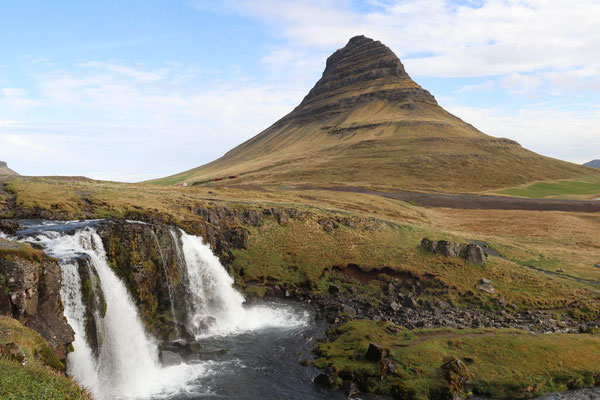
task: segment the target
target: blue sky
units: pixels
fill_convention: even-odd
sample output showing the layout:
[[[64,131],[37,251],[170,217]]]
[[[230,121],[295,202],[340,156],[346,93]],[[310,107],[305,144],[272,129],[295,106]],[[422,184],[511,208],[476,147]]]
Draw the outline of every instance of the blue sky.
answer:
[[[600,157],[600,14],[600,0],[578,0],[577,7],[567,0],[325,0],[321,1],[221,0],[104,1],[100,2],[4,0],[0,4],[0,158],[23,175],[82,175],[103,179],[135,181],[177,173],[210,161],[267,127],[295,107],[320,76],[327,56],[355,35],[363,34],[386,43],[401,59],[412,78],[433,93],[443,107],[491,135],[511,138],[539,153],[579,163]]]

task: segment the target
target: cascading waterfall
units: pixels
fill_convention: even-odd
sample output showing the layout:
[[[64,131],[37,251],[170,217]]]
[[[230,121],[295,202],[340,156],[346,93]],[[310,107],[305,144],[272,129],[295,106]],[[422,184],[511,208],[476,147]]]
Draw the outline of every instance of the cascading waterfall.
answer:
[[[41,244],[50,255],[58,259],[63,273],[62,297],[68,322],[75,331],[74,351],[68,355],[67,364],[68,373],[91,391],[96,399],[169,398],[181,393],[206,392],[206,388],[199,388],[199,378],[218,371],[218,365],[211,361],[199,361],[167,367],[161,365],[158,358],[158,343],[147,335],[134,303],[125,285],[115,274],[108,264],[102,240],[92,225],[78,222],[73,234],[73,223],[54,224],[46,223],[35,227],[24,240]],[[215,335],[229,335],[265,328],[292,328],[307,324],[307,314],[298,315],[284,307],[255,306],[243,307],[244,297],[233,288],[233,280],[203,239],[172,228],[171,232],[179,263],[185,266],[185,289],[188,294],[186,304],[175,305],[179,309],[188,309],[188,328],[199,338]],[[102,318],[97,312],[94,316],[98,339],[97,356],[88,342],[86,335],[86,307],[82,293],[82,280],[77,260],[86,257],[88,276],[96,276],[106,304],[106,312]],[[162,262],[166,270],[164,256]]]
[[[44,245],[49,254],[59,259],[63,272],[63,286],[61,294],[64,302],[67,319],[75,331],[76,336],[73,352],[68,355],[68,372],[77,380],[90,389],[96,398],[102,399],[125,398],[142,398],[161,394],[165,395],[186,389],[187,383],[204,373],[202,365],[189,366],[184,364],[168,367],[162,367],[159,362],[157,344],[147,336],[134,304],[125,286],[108,265],[101,238],[92,228],[86,228],[71,235],[62,235],[55,232],[48,232],[42,236],[38,236],[38,241]],[[97,359],[93,356],[93,352],[86,340],[85,329],[85,310],[81,294],[81,281],[74,258],[83,254],[87,254],[93,267],[97,271],[106,301],[106,314],[102,320],[103,340]]]

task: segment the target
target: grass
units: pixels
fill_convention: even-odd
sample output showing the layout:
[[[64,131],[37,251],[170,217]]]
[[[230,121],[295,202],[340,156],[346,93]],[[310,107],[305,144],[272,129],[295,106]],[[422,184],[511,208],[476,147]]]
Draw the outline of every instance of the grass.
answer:
[[[596,233],[600,215],[557,212],[482,210],[428,209],[372,195],[325,191],[282,190],[275,188],[248,190],[229,187],[195,187],[179,188],[86,181],[18,178],[8,182],[7,187],[20,203],[19,212],[40,210],[57,218],[151,218],[185,227],[193,226],[199,217],[194,211],[202,207],[227,207],[256,209],[293,207],[311,213],[311,217],[301,221],[292,219],[283,227],[268,217],[260,227],[247,227],[250,233],[247,250],[234,250],[235,260],[230,269],[238,285],[249,293],[264,294],[266,288],[279,284],[321,291],[322,280],[339,279],[330,272],[333,267],[356,263],[364,270],[376,270],[386,266],[397,271],[406,271],[416,275],[433,274],[451,289],[444,295],[453,299],[463,299],[481,277],[490,278],[501,295],[523,308],[533,307],[561,309],[577,303],[587,310],[599,309],[599,287],[545,275],[522,266],[529,263],[583,278],[600,280],[600,269],[593,266],[599,262],[600,238]],[[472,266],[460,259],[449,259],[424,253],[418,248],[422,237],[438,240],[445,239],[465,243],[474,239],[486,241],[504,255],[505,259],[491,258],[485,267]],[[325,232],[318,220],[351,218],[362,222],[351,228],[342,224],[332,232]],[[68,202],[62,203],[44,194],[55,188],[67,195]],[[472,300],[479,304],[489,304],[493,299],[479,293]],[[81,204],[79,208],[71,209],[71,204]]]
[[[61,372],[65,368],[54,355],[49,346],[38,333],[28,329],[12,318],[0,316],[0,343],[17,343],[25,352],[27,359],[27,363],[24,367],[20,363],[0,357],[0,398],[10,400],[38,399],[67,400],[91,399],[90,394]]]
[[[564,180],[552,182],[539,182],[523,187],[506,189],[498,191],[500,194],[523,197],[534,198],[546,198],[550,197],[559,198],[600,198],[600,178],[596,177],[592,177],[587,180],[580,181],[568,180]]]
[[[38,249],[34,249],[30,244],[6,240],[7,239],[0,238],[0,256],[14,256],[26,259],[32,261],[42,261],[47,257],[43,251]]]
[[[465,360],[473,376],[472,382],[474,394],[500,398],[517,399],[535,397],[549,392],[600,385],[600,335],[534,334],[509,329],[421,330],[408,331],[391,323],[365,320],[354,320],[346,323],[330,333],[334,338],[318,346],[318,359],[313,363],[321,368],[335,366],[339,370],[353,373],[363,388],[383,394],[399,394],[408,399],[438,399],[445,390],[440,368],[447,356]],[[365,360],[365,354],[370,342],[382,344],[391,350],[390,357],[398,366],[398,372],[381,380],[377,373],[377,364]],[[415,342],[419,337],[429,335],[430,339],[420,342]]]

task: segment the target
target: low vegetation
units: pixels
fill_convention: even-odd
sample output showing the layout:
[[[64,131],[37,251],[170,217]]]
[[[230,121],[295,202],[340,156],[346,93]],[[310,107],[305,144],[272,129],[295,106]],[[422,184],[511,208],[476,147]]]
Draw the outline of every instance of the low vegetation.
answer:
[[[495,398],[518,399],[535,397],[546,393],[592,386],[600,383],[600,335],[534,334],[510,329],[418,330],[409,331],[391,323],[355,319],[329,332],[331,340],[318,345],[318,358],[313,363],[320,368],[334,368],[342,376],[353,376],[363,389],[383,394],[395,394],[407,399],[432,399],[443,398],[445,387],[441,367],[447,359],[453,357],[463,361],[472,374],[471,389],[474,394]],[[396,370],[383,375],[378,363],[369,361],[365,357],[369,344],[374,342],[388,348]]]
[[[600,198],[600,178],[594,176],[581,181],[571,180],[565,180],[550,182],[539,182],[527,186],[514,188],[505,189],[498,192],[505,195],[534,198],[573,198],[590,199]]]
[[[61,400],[65,399],[72,400],[90,400],[91,396],[71,379],[60,372],[64,367],[54,355],[49,346],[38,333],[23,326],[17,321],[8,317],[0,316],[0,344],[15,343],[23,349],[26,359],[26,363],[23,367],[20,362],[0,356],[0,398],[10,400],[35,400],[42,399]]]

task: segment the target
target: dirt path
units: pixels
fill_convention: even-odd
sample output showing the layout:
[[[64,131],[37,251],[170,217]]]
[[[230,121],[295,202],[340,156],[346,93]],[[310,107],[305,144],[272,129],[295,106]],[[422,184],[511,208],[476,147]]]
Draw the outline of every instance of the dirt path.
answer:
[[[400,190],[392,192],[386,192],[368,189],[363,187],[351,187],[333,186],[325,187],[309,185],[300,185],[287,188],[287,190],[323,190],[356,193],[374,195],[403,201],[427,207],[440,207],[458,209],[485,209],[508,210],[551,211],[584,212],[600,212],[600,201],[591,201],[556,199],[539,199],[482,195],[456,194],[442,194],[413,192]]]

